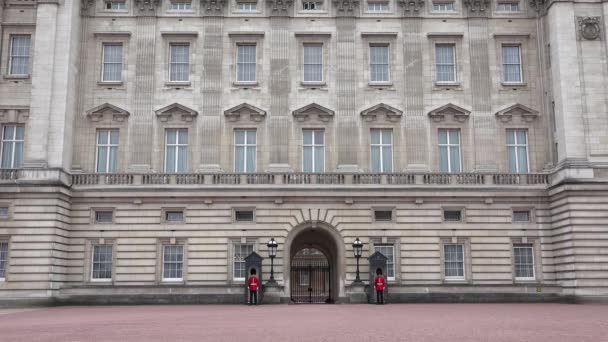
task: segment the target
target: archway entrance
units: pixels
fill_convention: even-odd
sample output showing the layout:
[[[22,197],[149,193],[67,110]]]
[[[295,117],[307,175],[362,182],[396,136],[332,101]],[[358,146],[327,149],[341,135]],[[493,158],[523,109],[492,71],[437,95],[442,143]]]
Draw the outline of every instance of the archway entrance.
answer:
[[[295,303],[329,303],[332,301],[331,292],[331,272],[329,262],[326,256],[319,250],[315,248],[303,248],[294,255],[291,262],[291,300]]]

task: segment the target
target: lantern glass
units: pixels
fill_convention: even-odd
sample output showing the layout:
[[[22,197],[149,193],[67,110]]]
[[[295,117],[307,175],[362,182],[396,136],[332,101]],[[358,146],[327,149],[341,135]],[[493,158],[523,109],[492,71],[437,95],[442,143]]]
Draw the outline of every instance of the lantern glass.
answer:
[[[353,250],[355,257],[359,258],[362,254],[362,250],[363,244],[360,240],[361,239],[357,238],[352,245],[353,246]]]
[[[269,255],[272,259],[273,258],[277,255],[276,254],[278,244],[274,238],[272,238],[267,244],[267,246],[269,251]]]

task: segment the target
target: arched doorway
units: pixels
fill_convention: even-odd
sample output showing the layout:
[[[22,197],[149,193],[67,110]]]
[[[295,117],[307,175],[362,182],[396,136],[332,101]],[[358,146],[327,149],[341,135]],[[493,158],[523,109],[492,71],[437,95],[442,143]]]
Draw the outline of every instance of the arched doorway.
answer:
[[[339,232],[327,223],[315,221],[303,223],[292,229],[288,235],[285,245],[284,264],[289,267],[284,267],[285,295],[290,296],[289,301],[303,303],[332,303],[340,300],[344,295],[344,247],[343,240]],[[305,293],[309,298],[304,298]]]
[[[290,293],[291,301],[295,303],[332,303],[331,288],[331,272],[328,259],[321,251],[315,248],[303,248],[294,255],[291,262],[291,289]]]

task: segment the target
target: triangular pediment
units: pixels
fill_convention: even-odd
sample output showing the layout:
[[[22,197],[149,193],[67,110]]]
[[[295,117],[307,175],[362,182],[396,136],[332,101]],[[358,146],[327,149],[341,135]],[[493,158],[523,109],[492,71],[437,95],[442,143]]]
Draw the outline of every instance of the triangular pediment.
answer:
[[[117,106],[113,105],[109,103],[105,103],[86,111],[86,115],[93,121],[111,120],[121,122],[125,120],[130,114],[129,112]]]
[[[378,251],[374,252],[368,259],[370,262],[371,263],[375,261],[385,262],[389,259],[387,257],[380,252]]]
[[[260,262],[264,259],[259,254],[254,251],[244,258],[245,262],[246,261],[254,263],[260,261]]]
[[[262,120],[266,115],[266,111],[263,110],[247,103],[243,103],[231,108],[224,111],[224,115],[232,122],[239,121],[243,117],[249,116],[250,120],[258,122]]]
[[[295,110],[292,113],[295,118],[299,121],[305,121],[312,116],[316,116],[320,121],[328,121],[335,116],[335,112],[334,111],[315,103],[310,104]]]
[[[445,105],[435,109],[429,112],[428,114],[433,120],[437,122],[444,121],[447,116],[451,116],[454,121],[463,122],[470,116],[470,111],[458,106],[451,103]]]
[[[182,121],[191,122],[198,114],[198,112],[190,108],[185,106],[178,103],[174,103],[162,108],[155,111],[156,115],[160,120],[164,122],[172,120],[179,117]]]
[[[402,116],[403,112],[395,108],[384,103],[380,103],[364,110],[360,113],[362,117],[366,119],[366,121],[372,121],[376,120],[378,116],[384,115],[388,121],[395,121],[399,120]]]
[[[539,116],[539,112],[521,104],[515,104],[497,112],[496,115],[501,121],[506,122],[511,121],[513,116],[520,116],[523,121],[529,122],[533,120]]]

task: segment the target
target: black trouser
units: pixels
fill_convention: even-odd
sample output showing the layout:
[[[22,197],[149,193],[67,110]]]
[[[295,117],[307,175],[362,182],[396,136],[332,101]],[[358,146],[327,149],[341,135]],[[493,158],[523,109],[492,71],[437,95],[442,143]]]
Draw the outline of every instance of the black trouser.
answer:
[[[376,290],[377,298],[377,303],[380,304],[384,304],[384,290]]]
[[[257,290],[249,290],[249,304],[252,304],[257,305]]]

